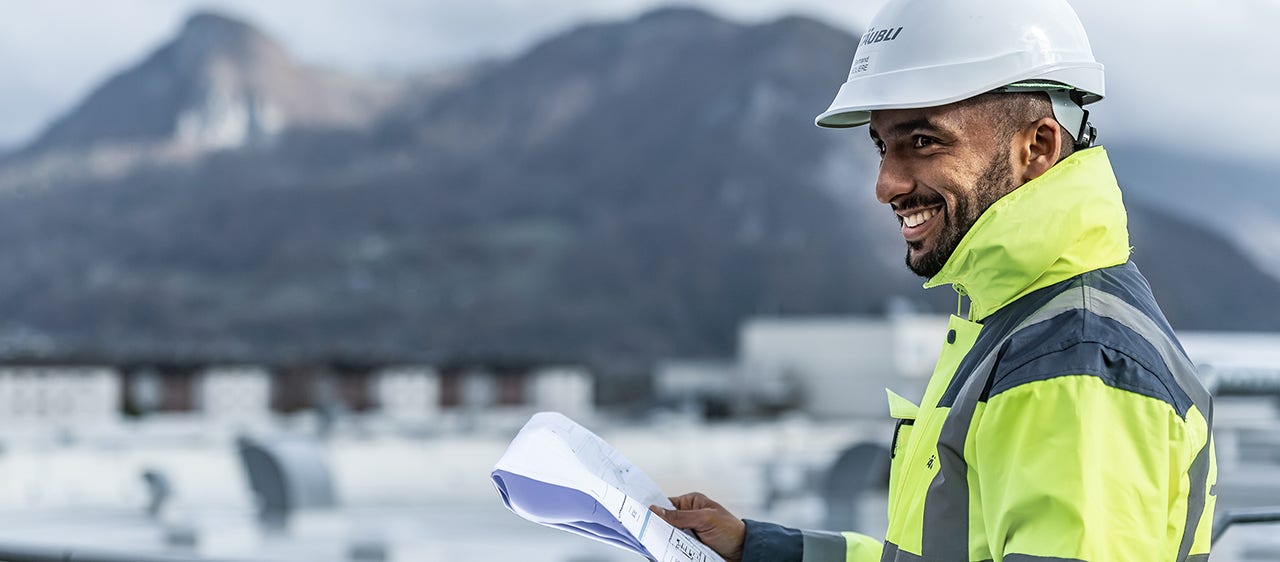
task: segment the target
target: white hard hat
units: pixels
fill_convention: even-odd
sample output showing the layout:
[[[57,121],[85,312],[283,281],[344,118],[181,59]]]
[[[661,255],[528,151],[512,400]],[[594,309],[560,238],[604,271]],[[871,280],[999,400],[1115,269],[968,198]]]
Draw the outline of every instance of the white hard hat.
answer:
[[[815,119],[818,126],[832,128],[854,127],[869,123],[871,110],[918,108],[944,105],[996,90],[1049,92],[1057,119],[1072,135],[1085,131],[1087,115],[1080,106],[1103,99],[1104,91],[1103,66],[1095,60],[1086,33],[1076,13],[1065,0],[984,0],[976,3],[951,0],[890,0],[877,14],[856,49],[850,74],[829,108]]]

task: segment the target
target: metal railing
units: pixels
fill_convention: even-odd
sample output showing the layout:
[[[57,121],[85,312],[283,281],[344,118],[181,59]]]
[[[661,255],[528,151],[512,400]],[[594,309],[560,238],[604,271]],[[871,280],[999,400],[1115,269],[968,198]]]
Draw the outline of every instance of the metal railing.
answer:
[[[1197,366],[1205,386],[1214,396],[1232,395],[1241,396],[1280,396],[1280,369],[1272,368],[1226,367],[1209,364],[1203,364]]]
[[[1211,543],[1216,543],[1221,536],[1233,525],[1240,524],[1265,523],[1280,523],[1280,508],[1235,509],[1227,510],[1219,514],[1215,519],[1213,526]]]

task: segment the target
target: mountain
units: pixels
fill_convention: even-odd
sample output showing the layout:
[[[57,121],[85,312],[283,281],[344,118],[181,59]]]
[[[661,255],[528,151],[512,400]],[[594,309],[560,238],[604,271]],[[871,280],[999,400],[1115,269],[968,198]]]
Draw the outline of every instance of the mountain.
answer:
[[[137,66],[109,80],[69,114],[54,122],[29,148],[36,152],[59,148],[78,148],[113,142],[176,142],[207,148],[231,148],[270,142],[286,128],[362,127],[384,110],[388,92],[375,83],[298,64],[281,45],[246,23],[213,13],[200,13],[190,18],[177,36]]]
[[[1132,252],[1131,258],[1149,280],[1154,294],[1174,328],[1192,328],[1202,330],[1242,330],[1277,331],[1280,327],[1276,315],[1280,308],[1275,297],[1278,286],[1276,279],[1251,261],[1226,237],[1208,230],[1174,214],[1156,210],[1142,203],[1129,202]]]
[[[1112,149],[1118,176],[1128,181],[1129,193],[1134,200],[1177,217],[1183,221],[1207,228],[1232,241],[1261,269],[1276,277],[1280,277],[1280,171],[1273,162],[1266,165],[1255,162],[1236,162],[1171,151],[1148,146],[1126,146]]]
[[[663,9],[627,21],[579,26],[540,43],[516,58],[387,88],[400,94],[372,115],[341,109],[352,94],[345,81],[323,81],[252,27],[217,15],[196,15],[173,42],[110,80],[32,145],[0,166],[0,247],[0,350],[121,355],[185,352],[251,358],[362,352],[394,358],[435,358],[473,355],[583,360],[603,365],[643,365],[663,356],[731,354],[738,324],[747,316],[874,313],[903,298],[931,310],[954,311],[955,294],[946,289],[925,292],[903,266],[895,218],[872,197],[875,152],[862,134],[819,130],[811,122],[842,81],[856,38],[812,20],[797,17],[745,26],[693,9]],[[1223,238],[1146,205],[1133,206],[1135,254],[1177,328],[1279,329],[1280,304],[1247,299],[1236,287],[1273,294],[1280,282],[1257,270]],[[147,159],[110,173],[32,175],[29,170],[57,154],[122,150],[138,145],[199,145],[186,159]],[[217,123],[228,119],[243,126],[239,141],[221,146],[216,126],[184,138],[180,122]],[[299,89],[316,105],[289,102]],[[282,115],[272,128],[262,126],[262,115]]]
[[[136,164],[188,162],[212,151],[267,146],[276,143],[285,131],[300,129],[360,129],[368,126],[399,99],[402,83],[353,76],[299,64],[280,44],[247,23],[223,15],[202,12],[190,17],[180,32],[139,64],[109,79],[69,112],[53,122],[35,141],[5,161],[5,173],[0,175],[0,188],[42,181],[62,183],[69,179],[128,173]]]

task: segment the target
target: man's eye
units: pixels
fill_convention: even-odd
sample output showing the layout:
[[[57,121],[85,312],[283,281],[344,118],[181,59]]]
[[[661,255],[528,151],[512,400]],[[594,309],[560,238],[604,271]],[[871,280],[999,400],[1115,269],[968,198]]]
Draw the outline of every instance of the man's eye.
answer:
[[[915,136],[913,139],[913,146],[916,148],[924,148],[930,146],[934,144],[934,139],[924,136]]]
[[[886,149],[884,143],[879,141],[874,141],[874,145],[879,155],[883,157],[885,155]]]

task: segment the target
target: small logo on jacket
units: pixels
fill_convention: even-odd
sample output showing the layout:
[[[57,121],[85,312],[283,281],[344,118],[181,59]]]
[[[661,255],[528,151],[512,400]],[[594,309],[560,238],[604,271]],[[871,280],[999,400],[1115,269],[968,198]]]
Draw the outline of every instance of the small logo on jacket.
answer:
[[[936,455],[931,455],[926,464],[927,468],[931,470],[933,467],[935,463],[936,459]]]
[[[894,40],[901,32],[903,27],[880,29],[878,30],[873,27],[862,36],[861,44],[865,45]]]

